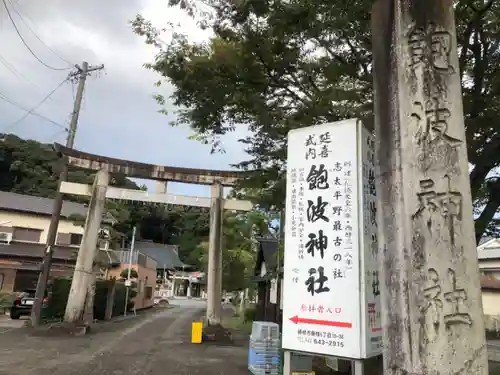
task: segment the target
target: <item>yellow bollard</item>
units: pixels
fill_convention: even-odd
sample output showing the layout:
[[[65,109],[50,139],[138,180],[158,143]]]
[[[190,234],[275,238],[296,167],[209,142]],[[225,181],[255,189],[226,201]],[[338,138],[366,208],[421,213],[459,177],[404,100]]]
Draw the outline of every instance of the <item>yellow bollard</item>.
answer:
[[[201,322],[193,322],[192,325],[192,337],[191,342],[194,344],[201,344],[202,342],[202,337],[203,323]]]

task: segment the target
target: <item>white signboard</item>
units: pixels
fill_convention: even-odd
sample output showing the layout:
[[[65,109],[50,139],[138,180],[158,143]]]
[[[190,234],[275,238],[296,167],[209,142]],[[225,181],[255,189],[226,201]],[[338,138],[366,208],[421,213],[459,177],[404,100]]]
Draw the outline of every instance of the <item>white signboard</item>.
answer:
[[[361,279],[364,285],[362,289],[362,296],[361,300],[363,304],[362,316],[364,321],[363,325],[362,340],[364,340],[363,353],[363,357],[367,358],[378,355],[382,353],[382,331],[381,314],[380,283],[381,279],[379,275],[378,256],[379,252],[377,230],[377,211],[376,194],[375,171],[375,148],[374,139],[371,133],[362,127],[361,138],[362,136],[361,151],[361,172],[362,178],[359,185],[362,190],[362,195],[359,203],[362,205],[363,218],[359,228],[363,231],[362,240],[360,243],[361,254],[365,253],[361,263],[362,271],[364,275]]]
[[[270,289],[269,302],[272,304],[277,304],[278,285],[278,279],[272,279],[270,283]]]
[[[377,269],[376,254],[371,249],[372,232],[376,227],[366,220],[372,217],[365,214],[365,206],[373,208],[366,193],[372,191],[362,173],[369,176],[370,170],[364,171],[363,164],[368,165],[367,147],[373,144],[373,139],[367,140],[368,134],[358,120],[349,120],[290,131],[288,138],[287,186],[285,236],[285,254],[283,300],[283,326],[282,345],[284,349],[349,358],[366,358],[380,353],[381,349],[375,344],[380,336],[380,294],[373,287]]]

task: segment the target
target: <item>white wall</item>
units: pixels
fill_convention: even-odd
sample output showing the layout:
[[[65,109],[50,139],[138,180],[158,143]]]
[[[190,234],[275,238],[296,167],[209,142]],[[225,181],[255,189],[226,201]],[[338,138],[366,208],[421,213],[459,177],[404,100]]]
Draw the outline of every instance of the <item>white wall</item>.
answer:
[[[19,227],[43,230],[42,231],[40,239],[40,243],[46,243],[48,229],[50,224],[51,216],[45,216],[7,211],[0,211],[0,225],[8,227]],[[68,233],[83,234],[84,229],[83,226],[76,225],[71,221],[61,218],[58,228],[58,232],[63,233]]]

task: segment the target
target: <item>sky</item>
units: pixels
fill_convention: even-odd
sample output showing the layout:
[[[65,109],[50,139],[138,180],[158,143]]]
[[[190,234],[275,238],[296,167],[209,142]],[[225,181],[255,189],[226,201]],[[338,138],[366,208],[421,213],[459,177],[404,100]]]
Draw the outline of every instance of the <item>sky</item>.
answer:
[[[157,51],[132,32],[129,22],[139,13],[159,27],[165,26],[170,21],[179,24],[192,41],[204,41],[210,36],[197,28],[193,20],[181,11],[167,7],[167,0],[89,0],[85,1],[65,0],[5,0],[14,21],[27,44],[44,63],[54,68],[61,69],[85,61],[94,66],[104,64],[105,69],[88,77],[75,142],[76,149],[101,155],[161,165],[211,169],[232,169],[230,165],[248,158],[237,140],[245,135],[245,130],[238,130],[223,139],[226,154],[210,154],[210,147],[188,138],[193,132],[187,127],[170,127],[168,122],[175,119],[175,107],[167,101],[168,116],[158,113],[159,106],[151,96],[157,92],[167,96],[174,90],[169,84],[157,89],[153,84],[160,76],[144,68],[143,64],[151,61]],[[64,129],[69,123],[76,86],[66,81],[36,112],[53,122],[31,115],[16,123],[26,112],[5,101],[2,96],[30,111],[68,76],[69,70],[55,70],[47,68],[33,56],[22,42],[0,0],[0,133],[13,133],[21,137],[48,143],[53,142],[65,143],[66,133]],[[209,196],[209,187],[186,184],[169,184],[169,193],[196,196]],[[148,190],[154,189],[154,183],[147,181]],[[167,34],[162,40],[168,40]]]

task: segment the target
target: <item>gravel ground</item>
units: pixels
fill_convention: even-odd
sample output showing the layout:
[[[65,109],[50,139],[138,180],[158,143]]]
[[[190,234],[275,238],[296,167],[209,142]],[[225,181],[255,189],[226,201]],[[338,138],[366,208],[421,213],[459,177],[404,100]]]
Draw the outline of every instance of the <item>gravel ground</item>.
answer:
[[[94,333],[83,337],[70,337],[66,336],[50,337],[46,335],[36,337],[23,328],[0,333],[0,374],[45,375],[175,375],[192,375],[196,374],[213,375],[247,375],[247,350],[244,346],[234,347],[224,347],[208,344],[195,345],[190,343],[191,322],[202,314],[200,308],[176,307],[170,309],[151,311],[140,315],[135,318],[113,323],[105,323],[98,326]]]

